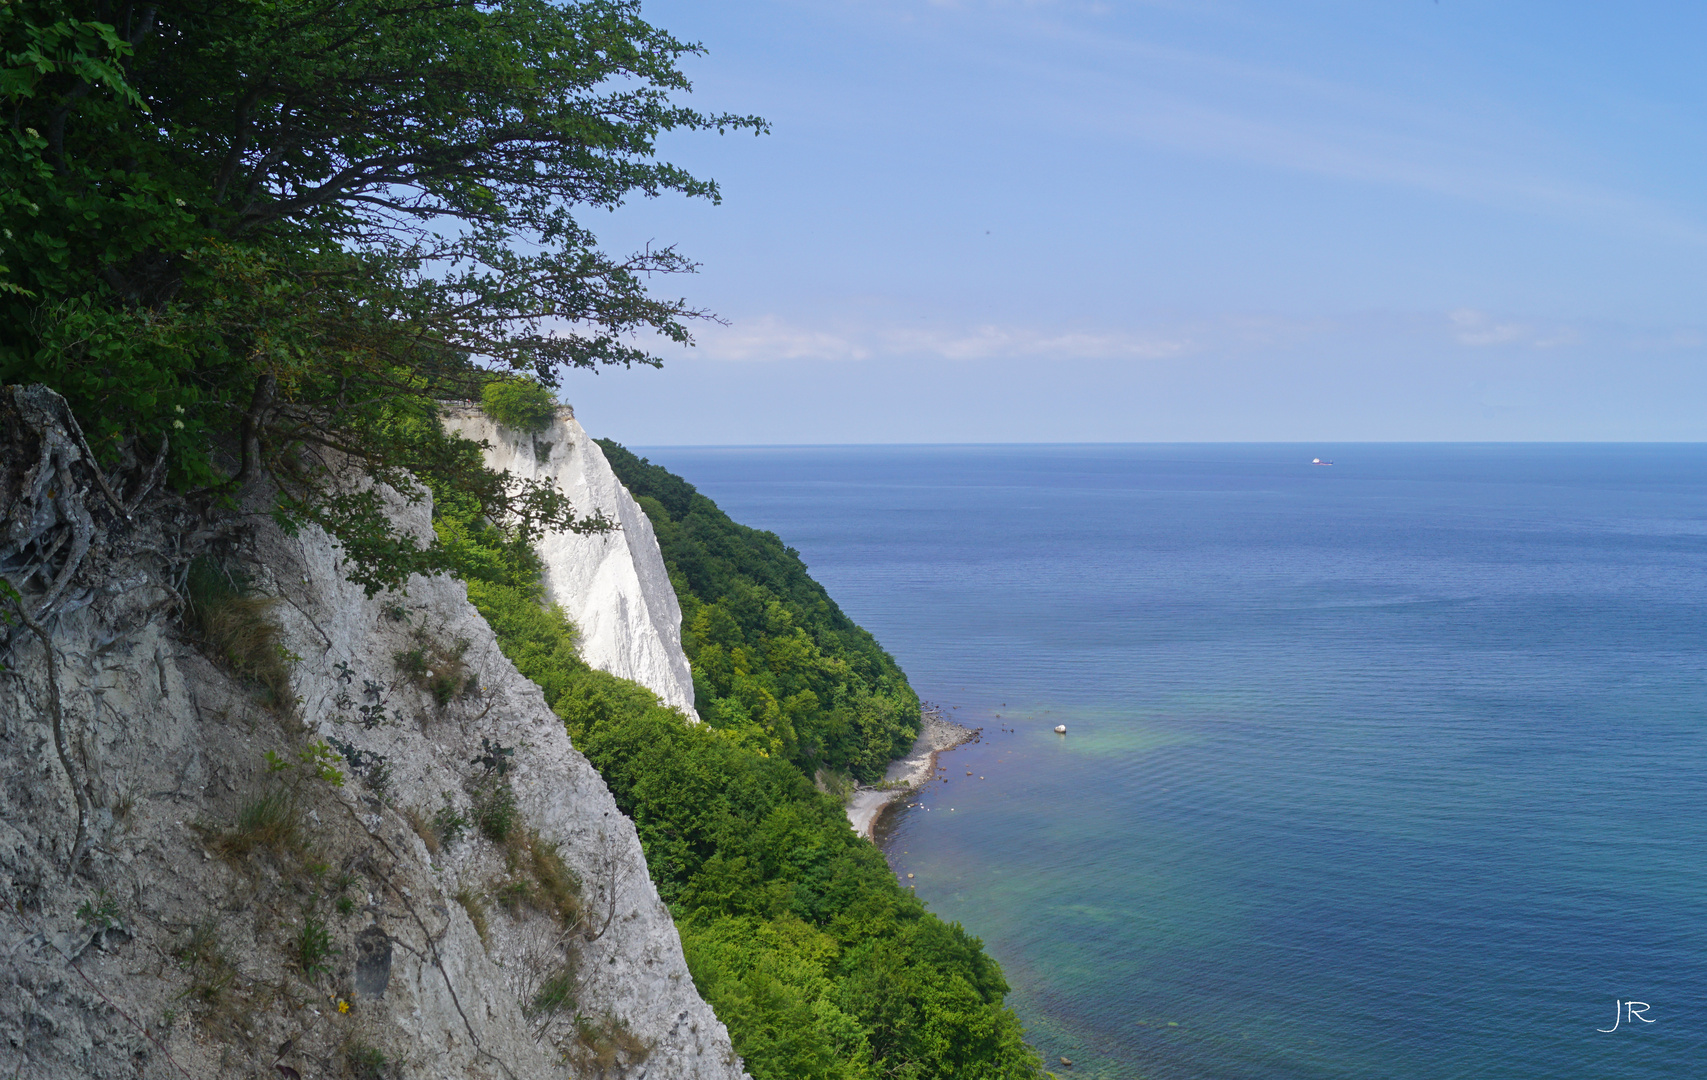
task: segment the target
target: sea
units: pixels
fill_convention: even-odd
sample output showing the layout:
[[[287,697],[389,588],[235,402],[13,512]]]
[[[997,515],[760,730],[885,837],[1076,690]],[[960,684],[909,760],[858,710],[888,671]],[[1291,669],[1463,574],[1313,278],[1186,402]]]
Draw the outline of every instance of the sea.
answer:
[[[1058,1076],[1209,1080],[1681,1078],[1707,1076],[1707,445],[1214,444],[654,448],[639,451],[690,480],[738,521],[778,533],[845,609],[895,656],[920,694],[983,736],[941,758],[941,778],[888,817],[880,839],[896,871],[939,916],[962,923],[1002,964],[1028,1038]]]

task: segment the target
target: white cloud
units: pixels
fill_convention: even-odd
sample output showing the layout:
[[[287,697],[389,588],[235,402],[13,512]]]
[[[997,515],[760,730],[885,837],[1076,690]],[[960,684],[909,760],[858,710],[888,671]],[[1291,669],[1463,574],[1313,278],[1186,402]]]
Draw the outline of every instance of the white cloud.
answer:
[[[1153,363],[1188,357],[1297,355],[1338,342],[1362,342],[1378,350],[1405,342],[1469,350],[1527,353],[1592,346],[1599,350],[1631,348],[1649,352],[1697,351],[1707,342],[1699,327],[1642,327],[1611,323],[1569,323],[1529,319],[1464,307],[1444,312],[1362,312],[1331,318],[1304,319],[1257,313],[1230,313],[1192,318],[1154,318],[1138,326],[1041,327],[987,322],[922,327],[902,319],[858,319],[842,316],[820,322],[769,314],[700,330],[696,355],[707,360],[736,363],[810,362],[839,364],[914,357],[963,364],[1007,360],[1076,362],[1093,360]]]
[[[864,360],[872,354],[868,348],[845,335],[822,329],[796,326],[774,316],[764,316],[702,331],[697,334],[701,353],[716,359],[736,361],[815,360],[828,361]]]
[[[1551,348],[1579,344],[1583,338],[1579,329],[1568,326],[1558,326],[1542,329],[1524,322],[1502,321],[1475,309],[1463,308],[1448,313],[1447,318],[1452,327],[1455,339],[1463,345],[1478,347],[1513,344],[1535,348]]]
[[[1197,347],[1189,335],[1178,332],[1137,332],[1090,329],[1051,330],[990,324],[956,328],[922,329],[892,324],[849,328],[805,327],[772,314],[702,331],[698,336],[701,355],[727,361],[772,361],[787,360],[860,361],[876,355],[925,356],[954,361],[974,361],[990,359],[1161,359],[1193,351]]]

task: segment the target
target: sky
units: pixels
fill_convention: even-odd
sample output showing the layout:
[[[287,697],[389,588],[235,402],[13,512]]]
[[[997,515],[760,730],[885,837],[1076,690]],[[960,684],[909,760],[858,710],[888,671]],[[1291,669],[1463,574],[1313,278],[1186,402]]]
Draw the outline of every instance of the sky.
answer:
[[[764,115],[770,134],[671,133],[660,144],[666,158],[720,183],[721,204],[664,196],[583,218],[612,252],[671,243],[701,264],[697,275],[654,280],[653,290],[714,311],[689,350],[661,343],[664,368],[570,373],[562,391],[590,432],[640,446],[862,443],[1481,440],[1691,441],[1707,439],[1707,131],[1707,4],[1484,0],[1154,0],[1147,2],[928,0],[653,0],[642,7],[649,21],[707,49],[685,62],[699,109]]]

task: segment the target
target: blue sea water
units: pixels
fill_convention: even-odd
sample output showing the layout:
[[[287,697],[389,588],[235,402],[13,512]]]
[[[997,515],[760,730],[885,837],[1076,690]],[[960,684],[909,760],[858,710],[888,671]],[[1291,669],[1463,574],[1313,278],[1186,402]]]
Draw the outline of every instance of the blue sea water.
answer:
[[[947,776],[888,822],[886,849],[934,910],[977,933],[1006,969],[1013,1004],[1047,1062],[1072,1058],[1071,1075],[1162,1080],[1368,1078],[1675,1078],[1707,1074],[1707,446],[1385,444],[661,449],[642,451],[695,483],[739,521],[778,532],[845,608],[895,655],[921,693],[986,735],[943,758]],[[1617,1001],[1646,1002],[1646,1021],[1618,1014]]]

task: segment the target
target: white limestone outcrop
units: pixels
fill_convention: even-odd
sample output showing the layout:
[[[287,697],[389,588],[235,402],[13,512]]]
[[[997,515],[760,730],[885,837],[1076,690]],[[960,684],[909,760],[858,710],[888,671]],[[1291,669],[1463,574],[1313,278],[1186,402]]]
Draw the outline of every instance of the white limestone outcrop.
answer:
[[[681,611],[649,519],[614,474],[598,445],[588,436],[567,406],[559,409],[557,419],[544,432],[533,434],[503,427],[472,406],[448,409],[444,420],[449,430],[490,447],[484,456],[489,467],[527,479],[555,481],[580,515],[602,511],[620,527],[604,534],[550,533],[536,545],[546,564],[549,594],[579,628],[581,654],[593,666],[650,688],[666,704],[677,707],[697,722],[690,666],[681,646]]]

